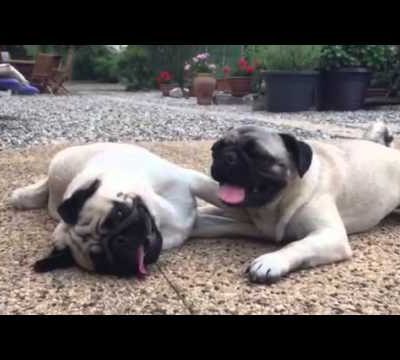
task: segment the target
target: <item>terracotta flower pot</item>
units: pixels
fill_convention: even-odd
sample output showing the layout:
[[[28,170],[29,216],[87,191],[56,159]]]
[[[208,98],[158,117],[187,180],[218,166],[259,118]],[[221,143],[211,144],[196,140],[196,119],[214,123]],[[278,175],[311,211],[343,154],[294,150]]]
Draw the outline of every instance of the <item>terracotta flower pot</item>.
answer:
[[[225,79],[217,79],[217,90],[220,91],[226,92],[230,92],[230,88],[228,80],[228,79],[223,78]]]
[[[216,79],[211,74],[206,73],[202,74],[197,74],[194,80],[193,84],[194,92],[197,98],[197,103],[200,105],[211,105],[213,101],[213,97],[216,86]]]
[[[246,76],[244,77],[232,77],[228,79],[228,82],[231,90],[232,96],[237,97],[242,97],[251,93],[252,76]]]
[[[163,96],[169,96],[169,92],[177,86],[176,84],[160,84],[160,91],[161,91]]]

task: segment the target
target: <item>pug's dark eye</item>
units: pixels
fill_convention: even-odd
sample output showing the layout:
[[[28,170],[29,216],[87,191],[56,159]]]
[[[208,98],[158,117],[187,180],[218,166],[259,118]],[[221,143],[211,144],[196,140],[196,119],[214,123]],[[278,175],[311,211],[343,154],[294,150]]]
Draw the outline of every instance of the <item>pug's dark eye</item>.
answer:
[[[122,219],[126,218],[130,213],[130,209],[129,208],[126,204],[120,203],[116,203],[114,206],[114,214],[116,218],[121,220]]]
[[[118,225],[119,224],[130,215],[131,211],[129,207],[125,204],[116,202],[110,214],[105,221],[103,225],[103,227],[108,228],[112,228]]]

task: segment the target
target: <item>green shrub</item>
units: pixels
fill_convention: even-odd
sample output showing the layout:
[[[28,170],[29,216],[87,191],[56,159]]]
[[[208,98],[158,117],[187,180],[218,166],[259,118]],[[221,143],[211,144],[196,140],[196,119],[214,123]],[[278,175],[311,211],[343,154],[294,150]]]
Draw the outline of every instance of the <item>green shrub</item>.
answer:
[[[389,70],[393,65],[396,60],[396,52],[394,47],[390,45],[324,45],[321,52],[321,67],[324,69],[334,69],[346,67],[366,67],[375,72],[384,72]]]
[[[123,53],[121,53],[118,65],[119,76],[122,82],[127,85],[127,90],[131,91],[156,87],[156,78],[155,73],[151,68],[149,56],[148,52],[142,47],[134,45],[129,45]]]
[[[99,57],[94,59],[94,72],[96,80],[104,82],[115,83],[119,81],[118,71],[118,67],[119,55],[118,54],[114,54],[111,56]]]
[[[119,55],[104,45],[90,45],[80,47],[76,52],[74,61],[73,76],[74,80],[93,80],[108,81],[110,80],[115,81],[114,64],[115,58]]]
[[[290,71],[313,70],[318,67],[320,61],[321,51],[321,45],[248,45],[246,53],[247,57],[253,60],[261,61],[261,67],[266,70],[283,70]]]

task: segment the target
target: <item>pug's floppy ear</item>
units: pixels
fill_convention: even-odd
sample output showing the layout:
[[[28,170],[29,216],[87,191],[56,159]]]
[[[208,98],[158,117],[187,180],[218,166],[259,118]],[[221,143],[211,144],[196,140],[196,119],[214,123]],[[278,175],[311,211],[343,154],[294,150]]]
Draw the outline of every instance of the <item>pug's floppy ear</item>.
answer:
[[[67,224],[71,225],[75,225],[78,220],[79,214],[86,201],[96,192],[100,185],[100,180],[96,179],[92,183],[89,187],[84,189],[80,189],[74,192],[72,196],[63,202],[58,208],[58,212],[63,221]]]
[[[211,150],[213,152],[217,151],[222,148],[225,144],[225,143],[224,139],[221,139],[217,141],[212,145]]]
[[[313,152],[310,146],[304,142],[298,140],[293,136],[289,134],[279,134],[281,137],[287,150],[291,155],[294,162],[299,175],[302,178],[311,166],[313,156]]]
[[[74,262],[71,251],[68,247],[60,250],[58,249],[54,249],[51,254],[47,257],[36,262],[33,267],[34,271],[38,273],[43,273],[52,271],[58,269],[63,269],[71,267],[74,265]]]

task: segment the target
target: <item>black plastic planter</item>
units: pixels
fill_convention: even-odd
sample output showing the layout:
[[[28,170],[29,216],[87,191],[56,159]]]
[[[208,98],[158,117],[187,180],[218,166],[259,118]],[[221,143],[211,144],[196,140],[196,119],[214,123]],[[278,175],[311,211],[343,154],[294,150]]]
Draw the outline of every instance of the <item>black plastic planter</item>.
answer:
[[[272,112],[297,112],[310,110],[315,104],[316,92],[318,84],[319,72],[315,71],[289,72],[287,71],[268,71],[262,74],[267,86],[266,97],[266,110]]]
[[[318,103],[318,110],[353,111],[361,109],[364,105],[365,98],[372,74],[365,68],[345,68],[321,73],[320,88]]]

